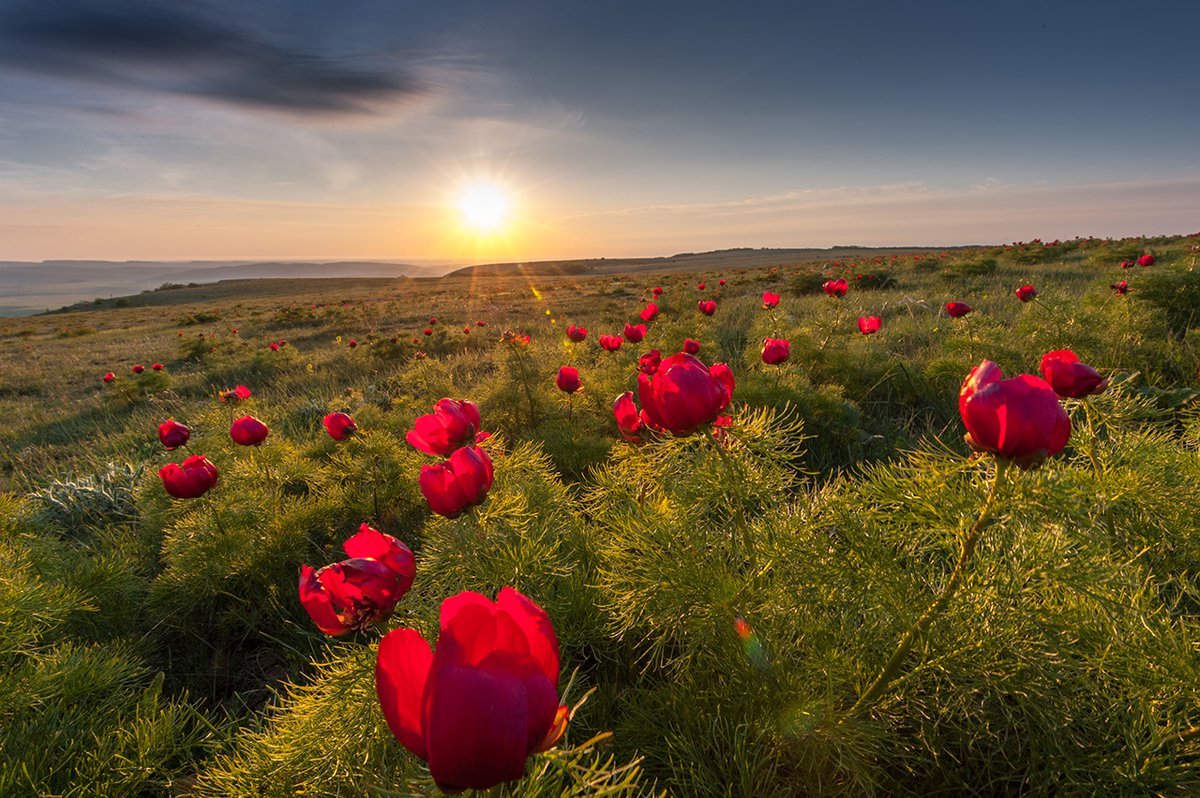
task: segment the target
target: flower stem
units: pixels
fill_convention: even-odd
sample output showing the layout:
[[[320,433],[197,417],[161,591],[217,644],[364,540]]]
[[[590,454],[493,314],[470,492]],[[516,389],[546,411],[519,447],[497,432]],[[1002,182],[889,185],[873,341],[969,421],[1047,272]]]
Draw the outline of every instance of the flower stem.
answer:
[[[228,535],[223,524],[219,513],[215,504],[207,494],[204,497],[206,502],[211,510],[214,518],[215,525],[222,536]]]
[[[877,700],[897,676],[905,658],[916,642],[922,638],[937,618],[942,613],[957,590],[966,571],[983,529],[988,521],[1009,462],[997,458],[995,474],[979,514],[964,539],[957,563],[941,592],[903,636],[889,659],[868,689],[863,692],[847,714],[848,719]]]

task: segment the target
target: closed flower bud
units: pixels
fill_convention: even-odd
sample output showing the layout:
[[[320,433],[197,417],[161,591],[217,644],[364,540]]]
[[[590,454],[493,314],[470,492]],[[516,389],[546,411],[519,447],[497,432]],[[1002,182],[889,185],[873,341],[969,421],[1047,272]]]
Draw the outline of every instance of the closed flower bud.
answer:
[[[269,429],[267,425],[253,416],[244,416],[237,419],[231,424],[230,435],[234,442],[242,446],[261,445],[269,435]]]
[[[432,511],[448,518],[456,518],[468,509],[483,502],[492,484],[493,478],[493,467],[487,452],[477,447],[465,446],[453,452],[448,460],[438,465],[424,465],[418,478],[418,485]]]
[[[1013,461],[1018,467],[1026,469],[1035,467],[1064,448],[1070,436],[1071,428],[1070,420],[1050,385],[1040,378],[1026,374],[1003,380],[1000,368],[993,362],[985,360],[972,370],[962,385],[959,400],[960,415],[967,430],[967,442],[973,448]]]
[[[644,337],[647,329],[645,324],[640,324],[634,325],[626,323],[623,334],[625,339],[631,343],[639,343]]]
[[[343,412],[335,412],[325,416],[323,420],[323,426],[331,438],[336,441],[343,441],[357,431],[357,427],[352,417]]]
[[[1092,367],[1082,363],[1073,351],[1064,349],[1047,352],[1041,359],[1041,372],[1043,377],[1059,397],[1068,398],[1079,398],[1104,392],[1108,386],[1108,380],[1101,375]]]
[[[201,496],[214,486],[218,478],[218,472],[215,466],[202,455],[192,455],[179,464],[170,463],[160,468],[159,475],[168,494],[175,498],[196,498]]]
[[[406,440],[417,449],[431,455],[448,456],[460,447],[473,441],[481,425],[481,419],[477,405],[469,401],[444,398],[435,403],[433,413],[420,416],[414,422],[414,427],[406,434]]]
[[[568,394],[574,394],[582,389],[582,385],[579,376],[578,369],[568,366],[563,366],[559,369],[556,379],[556,386],[562,391]]]
[[[168,420],[161,423],[158,428],[158,434],[160,441],[167,450],[173,450],[186,444],[190,437],[190,429],[185,425],[173,420]]]
[[[953,318],[960,318],[970,313],[973,309],[965,303],[953,301],[946,303],[945,307],[947,314]]]
[[[777,365],[786,362],[790,355],[790,342],[784,339],[768,338],[764,339],[761,354],[762,362],[769,365]]]

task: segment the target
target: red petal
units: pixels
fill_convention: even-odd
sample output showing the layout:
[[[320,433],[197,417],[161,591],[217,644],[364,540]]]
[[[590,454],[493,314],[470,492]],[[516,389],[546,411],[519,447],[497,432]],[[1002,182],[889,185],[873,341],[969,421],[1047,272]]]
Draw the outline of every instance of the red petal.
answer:
[[[376,685],[377,695],[386,720],[394,736],[411,752],[422,760],[429,760],[428,751],[421,719],[424,693],[434,656],[428,644],[417,631],[407,628],[390,631],[379,643],[376,666]]]

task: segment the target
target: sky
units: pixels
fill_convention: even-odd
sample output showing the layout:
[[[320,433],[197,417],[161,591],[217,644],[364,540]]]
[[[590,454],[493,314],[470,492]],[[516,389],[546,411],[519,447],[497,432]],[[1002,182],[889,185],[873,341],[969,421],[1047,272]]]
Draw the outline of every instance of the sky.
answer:
[[[1200,2],[909,2],[675,2],[607,0],[188,0],[0,0],[0,260],[350,258],[444,262],[664,255],[739,246],[944,245],[1074,237],[1185,233],[1200,229],[1200,69],[1194,61]],[[482,184],[501,200],[498,208],[461,207]]]

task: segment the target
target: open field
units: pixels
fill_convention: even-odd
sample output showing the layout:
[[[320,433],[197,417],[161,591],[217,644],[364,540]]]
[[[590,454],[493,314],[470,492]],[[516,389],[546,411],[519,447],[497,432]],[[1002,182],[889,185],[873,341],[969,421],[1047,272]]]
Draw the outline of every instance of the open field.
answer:
[[[873,254],[724,252],[644,262],[477,269],[436,279],[244,280],[145,293],[65,312],[0,320],[0,719],[0,795],[239,796],[437,794],[431,772],[392,735],[376,696],[376,651],[383,631],[411,626],[433,642],[443,599],[469,589],[490,598],[512,586],[546,610],[561,647],[560,701],[577,707],[557,748],[530,756],[525,777],[502,788],[504,795],[1183,795],[1200,793],[1200,379],[1200,236]],[[1002,469],[964,444],[958,390],[973,367],[989,358],[1008,376],[1037,373],[1043,353],[1069,347],[1110,381],[1104,394],[1063,401],[1073,425],[1069,444],[1035,470]],[[343,559],[342,544],[366,522],[406,543],[415,552],[416,578],[387,621],[340,637],[321,633],[297,598],[297,573]],[[625,443],[614,418],[613,398],[636,388],[640,354],[677,352],[693,338],[704,364],[726,363],[736,380],[728,427]],[[405,443],[406,432],[443,396],[477,403],[496,477],[484,502],[454,519],[431,513],[417,481],[423,466],[441,462]],[[157,469],[191,454],[204,454],[221,472],[205,498],[171,499]],[[597,341],[638,321],[655,285],[663,289],[643,340],[606,352]],[[263,446],[236,446],[228,430],[239,415],[255,415],[271,428]],[[169,417],[192,429],[186,450],[165,452],[155,430]],[[352,415],[362,433],[334,442],[321,424],[335,410]],[[765,337],[790,341],[788,362],[766,366],[760,355]],[[576,366],[585,389],[569,399],[554,383],[560,366]],[[889,658],[938,596],[948,597],[890,667]],[[843,299],[826,296],[822,284],[843,276],[850,286]],[[237,407],[217,397],[238,384],[253,392]],[[880,316],[879,332],[860,335],[857,318]],[[950,300],[974,309],[961,319],[946,315]],[[1013,296],[1027,282],[1039,293],[1030,303]],[[586,341],[567,340],[568,325],[587,327]],[[779,293],[778,308],[763,308],[763,292]],[[1152,252],[1153,266],[1120,266]]]

